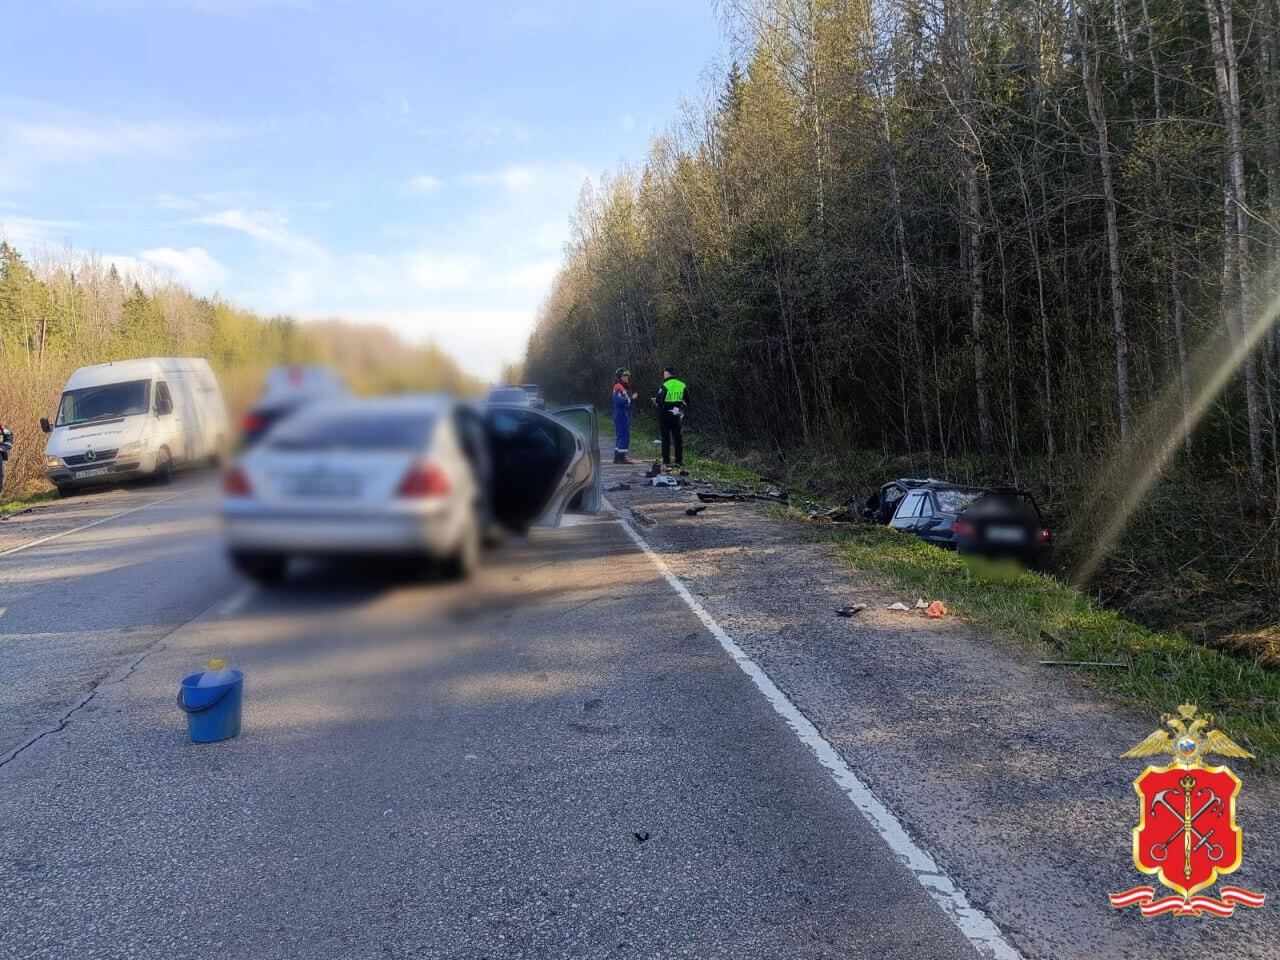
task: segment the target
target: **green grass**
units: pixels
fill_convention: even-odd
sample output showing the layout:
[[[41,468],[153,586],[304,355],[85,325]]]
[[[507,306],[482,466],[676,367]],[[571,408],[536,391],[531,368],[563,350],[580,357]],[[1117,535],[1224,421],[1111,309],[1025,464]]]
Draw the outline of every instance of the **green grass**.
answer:
[[[29,508],[38,504],[58,499],[58,494],[56,490],[48,490],[23,497],[0,502],[0,516],[9,514]]]

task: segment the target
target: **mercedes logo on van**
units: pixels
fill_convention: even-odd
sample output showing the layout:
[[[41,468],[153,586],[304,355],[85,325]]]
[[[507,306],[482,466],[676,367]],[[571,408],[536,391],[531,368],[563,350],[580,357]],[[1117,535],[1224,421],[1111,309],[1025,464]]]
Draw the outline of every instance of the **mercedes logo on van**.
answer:
[[[92,448],[90,447],[84,455],[84,460],[87,462],[93,462],[96,458],[96,454]]]

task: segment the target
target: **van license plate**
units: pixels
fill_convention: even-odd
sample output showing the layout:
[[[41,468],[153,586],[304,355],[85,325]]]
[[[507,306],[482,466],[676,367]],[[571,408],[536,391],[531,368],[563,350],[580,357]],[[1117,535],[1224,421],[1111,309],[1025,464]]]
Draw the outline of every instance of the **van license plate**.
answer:
[[[77,479],[88,478],[98,476],[105,475],[111,472],[111,467],[101,467],[92,469],[79,471],[74,474]]]

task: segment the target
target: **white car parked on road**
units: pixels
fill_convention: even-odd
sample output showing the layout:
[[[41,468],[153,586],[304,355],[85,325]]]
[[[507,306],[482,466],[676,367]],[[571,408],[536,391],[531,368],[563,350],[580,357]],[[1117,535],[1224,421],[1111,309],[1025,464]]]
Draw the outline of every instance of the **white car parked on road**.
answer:
[[[224,457],[230,433],[227,414],[216,378],[206,360],[197,358],[145,358],[98,364],[80,368],[67,380],[53,424],[41,417],[41,429],[50,436],[45,449],[47,478],[63,493],[82,486],[149,477],[167,483],[175,468]]]

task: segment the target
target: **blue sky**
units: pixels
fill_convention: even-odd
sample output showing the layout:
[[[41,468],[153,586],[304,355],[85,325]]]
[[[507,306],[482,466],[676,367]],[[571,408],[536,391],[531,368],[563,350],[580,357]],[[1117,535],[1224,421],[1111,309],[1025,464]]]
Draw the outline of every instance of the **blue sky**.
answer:
[[[651,135],[673,122],[681,97],[698,98],[723,42],[711,0],[42,0],[8,8],[0,41],[0,233],[24,250],[65,244],[177,279],[255,310],[384,322],[414,340],[433,338],[473,372],[494,377],[501,359],[519,359],[537,306],[550,287],[582,183],[625,162],[641,163]]]

